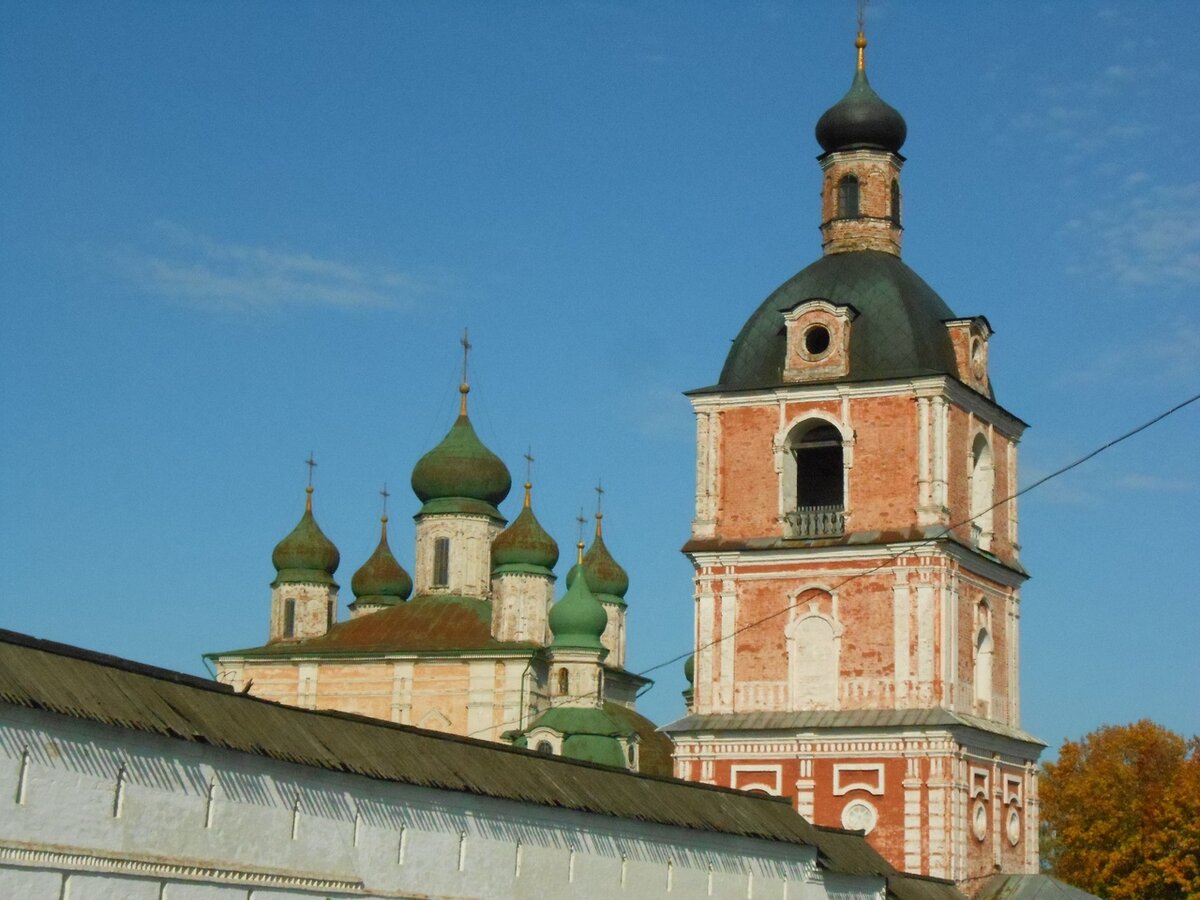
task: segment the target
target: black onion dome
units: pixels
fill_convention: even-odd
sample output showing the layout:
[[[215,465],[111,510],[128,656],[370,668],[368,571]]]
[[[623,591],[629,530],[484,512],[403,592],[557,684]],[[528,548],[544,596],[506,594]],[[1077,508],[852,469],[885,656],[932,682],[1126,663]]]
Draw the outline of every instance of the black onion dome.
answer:
[[[798,273],[772,293],[750,317],[731,346],[716,389],[732,390],[764,388],[782,385],[786,351],[784,312],[810,299],[821,298],[837,305],[852,306],[858,313],[851,326],[848,374],[836,380],[857,381],[941,374],[957,377],[957,365],[945,321],[956,317],[941,297],[898,257],[886,252],[865,250],[826,255]]]
[[[826,153],[840,150],[873,149],[898,153],[906,138],[907,126],[900,113],[880,98],[870,86],[860,56],[860,62],[850,89],[842,99],[822,115],[816,126],[816,139]],[[860,51],[866,41],[860,38]]]

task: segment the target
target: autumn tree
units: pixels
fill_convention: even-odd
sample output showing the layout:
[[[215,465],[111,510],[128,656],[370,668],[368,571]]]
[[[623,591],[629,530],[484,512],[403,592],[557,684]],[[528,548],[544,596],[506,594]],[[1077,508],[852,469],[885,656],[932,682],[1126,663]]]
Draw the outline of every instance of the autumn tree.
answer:
[[[1056,877],[1107,900],[1177,900],[1200,897],[1200,738],[1188,740],[1148,720],[1125,726],[1105,726],[1077,741],[1065,741],[1056,763],[1044,764],[1040,791],[1043,828],[1043,858]]]

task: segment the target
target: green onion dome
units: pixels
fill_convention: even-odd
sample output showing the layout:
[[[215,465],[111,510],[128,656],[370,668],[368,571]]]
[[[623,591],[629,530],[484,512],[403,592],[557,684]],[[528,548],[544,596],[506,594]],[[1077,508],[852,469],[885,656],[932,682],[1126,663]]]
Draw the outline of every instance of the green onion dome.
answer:
[[[525,482],[524,507],[515,520],[493,540],[491,549],[493,571],[509,567],[531,567],[549,572],[557,563],[559,556],[558,545],[539,523],[531,509],[531,483]]]
[[[406,600],[412,592],[413,582],[410,576],[396,560],[390,548],[387,535],[387,515],[381,518],[381,535],[379,543],[372,555],[353,575],[351,585],[356,605],[387,606],[396,605]]]
[[[602,535],[602,513],[596,512],[596,527],[594,541],[583,558],[582,565],[587,574],[589,587],[602,601],[619,605],[625,605],[624,597],[629,587],[629,578],[627,573],[614,559],[604,543]],[[566,577],[569,588],[576,573],[574,568]]]
[[[272,555],[272,562],[278,574],[271,586],[283,583],[301,583],[324,584],[337,586],[332,577],[340,564],[340,555],[335,545],[323,533],[312,515],[312,485],[306,488],[306,505],[304,514],[295,528],[275,548]]]
[[[423,503],[451,498],[475,501],[495,507],[505,499],[511,487],[511,477],[505,464],[483,444],[476,434],[467,415],[466,398],[469,387],[464,383],[460,389],[462,396],[460,415],[442,441],[420,459],[413,470],[411,481],[414,492]]]
[[[685,661],[683,667],[683,672],[689,685],[694,685],[694,679],[695,655],[691,654]]]
[[[565,595],[553,607],[548,616],[550,630],[554,636],[550,646],[554,648],[567,648],[603,650],[600,638],[607,625],[607,615],[602,605],[592,592],[589,586],[585,568],[578,566],[573,570],[575,575]],[[578,546],[579,555],[582,556],[583,545],[581,541]]]
[[[907,126],[901,114],[878,96],[868,83],[865,70],[865,55],[866,40],[861,32],[857,35],[858,64],[851,88],[841,100],[822,115],[816,126],[816,137],[825,153],[841,150],[874,149],[898,153],[906,138]]]

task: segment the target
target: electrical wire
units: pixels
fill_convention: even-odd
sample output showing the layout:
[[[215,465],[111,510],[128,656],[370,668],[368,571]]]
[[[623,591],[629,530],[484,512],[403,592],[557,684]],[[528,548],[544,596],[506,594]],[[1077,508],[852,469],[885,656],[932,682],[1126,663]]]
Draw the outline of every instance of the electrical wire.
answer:
[[[879,572],[897,560],[927,547],[931,547],[950,536],[954,530],[969,524],[978,518],[1032,491],[1089,461],[1109,449],[1137,435],[1195,402],[1200,401],[1200,392],[1181,402],[1091,451],[969,517],[945,526],[935,535],[913,542],[907,542],[905,547],[886,557],[875,566],[847,577],[829,589],[835,591],[854,581]],[[633,674],[643,677],[748,631],[789,612],[801,604],[797,601],[737,628],[689,651],[674,656]],[[508,722],[469,733],[467,737],[473,737],[498,727],[503,728],[515,723]],[[577,698],[582,699],[598,695],[594,690]]]

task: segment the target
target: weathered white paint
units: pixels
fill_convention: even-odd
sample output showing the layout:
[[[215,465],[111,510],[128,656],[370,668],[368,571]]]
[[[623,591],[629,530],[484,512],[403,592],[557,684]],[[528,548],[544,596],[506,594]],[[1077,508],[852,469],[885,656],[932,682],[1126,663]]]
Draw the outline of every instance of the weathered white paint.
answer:
[[[5,807],[0,815],[0,896],[36,900],[126,898],[210,900],[378,896],[625,898],[663,896],[669,863],[674,894],[711,897],[745,897],[751,875],[758,896],[809,899],[883,898],[881,879],[830,875],[817,867],[815,848],[720,835],[392,783],[301,766],[6,705],[0,709],[0,775]],[[112,816],[113,791],[124,766],[125,796],[120,817]],[[15,788],[27,755],[25,803],[17,804]]]
[[[414,567],[414,584],[416,593],[445,593],[486,599],[490,596],[491,578],[491,543],[503,528],[503,523],[484,516],[454,514],[418,515],[416,523],[416,543]],[[449,568],[447,585],[434,585],[434,544],[437,538],[447,538],[449,542]]]

